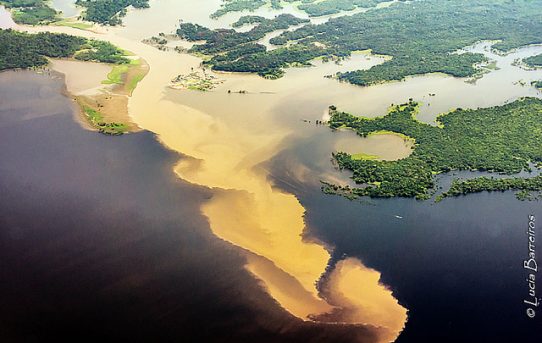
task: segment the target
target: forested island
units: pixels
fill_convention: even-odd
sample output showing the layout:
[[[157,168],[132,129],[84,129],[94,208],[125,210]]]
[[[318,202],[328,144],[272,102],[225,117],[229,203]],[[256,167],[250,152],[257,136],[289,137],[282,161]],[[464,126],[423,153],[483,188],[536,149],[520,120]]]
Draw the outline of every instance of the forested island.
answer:
[[[319,1],[313,0],[311,1],[304,1],[297,7],[301,10],[305,11],[309,16],[314,17],[336,14],[344,11],[345,12],[352,11],[359,8],[371,8],[376,6],[381,3],[390,2],[390,0],[327,0]],[[404,0],[398,0],[401,1],[406,1]]]
[[[330,128],[351,128],[363,137],[383,131],[404,135],[415,140],[414,150],[409,157],[396,161],[382,161],[371,159],[360,159],[343,152],[339,152],[333,155],[340,168],[352,171],[354,181],[362,186],[358,188],[346,188],[325,184],[324,191],[330,193],[337,193],[354,196],[387,197],[414,197],[418,199],[429,199],[435,189],[435,175],[456,170],[483,171],[504,174],[514,174],[530,169],[530,163],[536,163],[539,167],[542,162],[542,148],[539,142],[542,137],[542,100],[534,98],[525,98],[506,105],[472,110],[457,109],[438,118],[438,126],[431,126],[415,119],[418,103],[411,101],[406,104],[394,106],[386,116],[369,119],[338,111],[334,106],[330,107]],[[538,179],[524,181],[520,179],[496,180],[477,178],[462,184],[457,181],[446,196],[461,194],[472,191],[513,189],[542,190],[541,184]]]
[[[274,31],[288,28],[292,26],[303,24],[309,21],[305,19],[301,19],[289,14],[281,14],[272,19],[268,19],[256,16],[243,16],[235,23],[233,23],[233,27],[240,27],[247,24],[256,24],[256,26],[247,32],[238,32],[232,29],[211,30],[197,24],[186,23],[182,23],[177,31],[177,35],[182,38],[191,41],[198,41],[205,40],[205,44],[195,44],[189,52],[212,56],[203,63],[212,66],[213,70],[228,71],[238,71],[232,65],[230,61],[242,58],[247,58],[254,57],[253,61],[249,62],[253,68],[249,67],[251,72],[256,72],[265,77],[275,78],[282,75],[280,69],[272,68],[260,69],[261,58],[266,58],[266,47],[256,42],[265,37],[265,35]],[[292,59],[286,59],[286,63],[293,63],[298,62],[294,55]],[[313,54],[314,58],[319,54]]]
[[[48,1],[44,0],[0,0],[0,4],[11,10],[14,21],[21,24],[35,25],[42,24],[47,24],[56,21],[58,13],[48,5]]]
[[[472,179],[462,180],[454,179],[449,190],[448,190],[437,197],[437,202],[447,197],[450,197],[482,192],[486,191],[491,192],[498,191],[502,192],[511,190],[520,191],[516,193],[516,197],[520,200],[538,200],[540,197],[540,192],[542,189],[542,175],[530,178],[522,178],[518,177],[512,178],[504,178],[482,177]]]
[[[114,26],[122,23],[121,18],[125,16],[127,12],[127,7],[132,6],[135,8],[148,8],[149,6],[148,0],[77,0],[76,4],[85,8],[83,19],[89,21]]]
[[[148,0],[77,0],[76,5],[83,7],[85,10],[82,15],[82,19],[92,22],[109,25],[117,25],[122,23],[121,19],[126,13],[127,7],[132,6],[135,8],[149,8]],[[28,25],[49,24],[61,20],[57,11],[50,7],[48,0],[0,0],[1,4],[12,10],[12,15],[15,22]]]
[[[530,67],[535,68],[537,68],[542,67],[542,54],[540,54],[538,55],[532,56],[524,59],[523,62]]]
[[[358,8],[371,8],[381,3],[392,1],[390,0],[303,0],[299,2],[298,0],[223,0],[223,6],[211,15],[212,18],[218,18],[230,12],[249,11],[254,11],[264,6],[268,6],[274,9],[278,10],[283,8],[283,3],[294,3],[298,9],[305,12],[312,17],[316,17],[352,11]]]
[[[283,69],[293,65],[307,65],[316,57],[342,58],[356,51],[371,49],[373,53],[391,56],[391,60],[367,70],[342,73],[336,75],[338,79],[358,85],[364,86],[386,81],[401,80],[407,76],[439,72],[458,77],[470,77],[476,75],[479,71],[476,65],[485,61],[484,55],[462,52],[463,48],[482,40],[492,40],[499,41],[492,47],[502,52],[530,44],[542,43],[542,23],[539,19],[539,10],[542,6],[542,0],[495,1],[485,0],[460,0],[454,1],[432,0],[393,3],[388,7],[331,19],[326,23],[318,25],[307,24],[293,31],[286,31],[279,36],[271,39],[271,43],[280,47],[271,51],[264,51],[262,47],[245,49],[242,45],[255,41],[251,36],[255,32],[235,33],[222,30],[212,30],[199,26],[180,25],[179,36],[193,40],[207,40],[205,44],[195,45],[192,51],[215,57],[221,55],[219,63],[210,63],[215,70],[258,73],[263,76],[281,77]],[[215,37],[234,36],[236,44],[222,44],[216,49]]]

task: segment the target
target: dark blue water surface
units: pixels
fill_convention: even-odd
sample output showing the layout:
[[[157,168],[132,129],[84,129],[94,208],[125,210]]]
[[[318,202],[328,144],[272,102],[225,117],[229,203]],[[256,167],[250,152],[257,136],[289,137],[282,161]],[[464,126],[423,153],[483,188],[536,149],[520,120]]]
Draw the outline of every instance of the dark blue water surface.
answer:
[[[0,72],[0,341],[5,342],[83,341],[198,342],[344,342],[374,342],[371,332],[361,328],[303,323],[284,312],[243,268],[244,260],[233,247],[213,237],[199,206],[212,196],[212,191],[184,183],[175,176],[171,167],[182,157],[163,148],[150,132],[110,137],[82,129],[74,120],[75,105],[63,94],[63,80],[30,72]],[[319,189],[318,177],[332,173],[343,178],[329,163],[329,147],[334,135],[317,135],[323,128],[311,128],[285,142],[285,150],[268,163],[277,186],[295,193],[306,208],[308,232],[334,247],[334,261],[353,255],[382,273],[382,281],[393,289],[395,297],[409,310],[409,321],[398,342],[510,342],[537,341],[542,335],[542,307],[533,320],[526,317],[527,275],[521,264],[527,256],[527,215],[535,215],[542,226],[542,210],[540,202],[518,202],[512,193],[482,193],[436,203],[402,199],[352,201],[322,194]],[[302,166],[314,171],[314,180],[296,180],[290,170]],[[542,284],[537,283],[538,297],[542,292]]]
[[[211,191],[184,183],[173,174],[173,166],[182,157],[163,148],[152,133],[144,132],[117,137],[110,137],[82,129],[74,120],[75,106],[69,98],[62,95],[64,80],[30,72],[2,72],[0,76],[0,342],[348,342],[355,342],[354,337],[367,337],[364,341],[371,342],[372,333],[363,328],[320,325],[300,321],[281,309],[243,268],[244,262],[237,249],[213,236],[205,219],[200,212],[200,204],[212,196]]]
[[[538,309],[536,318],[530,319],[526,314],[527,307],[522,301],[528,298],[527,272],[523,267],[523,260],[528,258],[528,215],[536,215],[538,250],[542,252],[542,202],[520,202],[512,192],[500,193],[482,193],[445,200],[439,203],[406,199],[390,199],[350,201],[342,197],[325,195],[320,190],[318,175],[329,175],[330,168],[323,165],[316,157],[327,143],[323,136],[302,133],[287,142],[289,147],[268,163],[277,186],[296,194],[307,211],[306,220],[310,234],[334,246],[334,260],[349,256],[359,257],[364,264],[381,272],[383,282],[390,287],[401,304],[409,309],[409,320],[398,341],[402,343],[439,342],[510,342],[535,341],[542,338],[542,306]],[[295,180],[285,167],[300,165],[314,172],[315,178],[311,182]],[[537,296],[542,298],[542,277],[538,271]],[[443,177],[440,185],[449,185],[450,177]],[[347,173],[335,171],[335,176],[346,177]],[[471,173],[455,173],[472,177]]]

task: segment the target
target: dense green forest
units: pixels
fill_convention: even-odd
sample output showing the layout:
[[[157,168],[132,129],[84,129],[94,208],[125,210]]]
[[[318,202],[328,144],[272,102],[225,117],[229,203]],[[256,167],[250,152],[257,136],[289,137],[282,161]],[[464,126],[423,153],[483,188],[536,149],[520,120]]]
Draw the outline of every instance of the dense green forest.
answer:
[[[283,2],[288,3],[294,3],[298,9],[305,12],[312,17],[316,17],[340,13],[354,10],[358,8],[371,8],[381,3],[391,1],[389,0],[300,0],[223,0],[223,6],[211,15],[212,18],[217,18],[230,12],[249,11],[254,11],[264,6],[268,6],[277,10],[283,8]]]
[[[442,200],[443,198],[464,195],[472,193],[477,193],[487,191],[498,191],[502,192],[510,190],[521,191],[516,194],[517,198],[521,200],[530,200],[532,196],[531,192],[540,192],[542,189],[542,175],[530,178],[521,178],[517,177],[513,178],[504,178],[480,177],[472,179],[462,180],[454,179],[450,188],[450,189],[439,196],[436,200]]]
[[[306,1],[298,6],[299,9],[304,11],[310,15],[308,16],[314,17],[335,14],[345,11],[350,11],[354,10],[358,8],[371,8],[376,6],[381,3],[388,2],[391,0],[328,0],[316,1]],[[404,0],[398,0],[401,1],[406,1]]]
[[[337,74],[338,79],[359,85],[368,85],[384,81],[400,80],[407,76],[438,72],[460,77],[474,76],[478,71],[475,65],[486,60],[481,54],[457,53],[461,49],[482,40],[499,40],[493,48],[503,51],[530,44],[542,43],[542,21],[540,17],[541,0],[454,0],[419,0],[411,2],[400,2],[384,8],[332,19],[323,24],[317,25],[308,24],[296,30],[288,31],[272,39],[271,43],[282,47],[272,51],[252,52],[245,55],[222,61],[215,69],[242,72],[257,72],[263,75],[282,75],[283,69],[293,64],[309,64],[313,58],[323,56],[347,57],[354,51],[370,49],[375,53],[392,56],[391,60],[367,70]],[[196,46],[192,50],[212,55],[217,53],[209,48],[209,42],[200,47]],[[222,30],[213,31],[201,28],[199,37],[205,39],[207,35],[220,35]],[[237,33],[236,41],[242,41],[243,34],[250,37],[251,33]],[[219,53],[236,47],[232,45],[223,45]]]
[[[248,32],[238,32],[232,29],[211,30],[196,24],[186,23],[181,24],[177,32],[180,37],[192,41],[197,41],[206,40],[205,44],[196,44],[190,51],[194,53],[198,53],[213,56],[204,63],[211,66],[214,70],[229,71],[236,71],[236,69],[231,67],[231,62],[243,58],[257,57],[262,59],[251,61],[247,66],[250,70],[245,71],[256,72],[263,76],[270,77],[279,77],[274,72],[281,69],[273,68],[269,68],[263,69],[259,67],[263,58],[270,58],[265,54],[266,47],[256,42],[264,37],[270,32],[309,22],[305,19],[301,19],[289,14],[281,14],[272,19],[254,16],[243,16],[232,26],[239,27],[248,23],[257,25]],[[293,53],[291,58],[281,57],[282,63],[294,63],[298,60]],[[297,51],[294,49],[282,49],[270,53],[271,57],[276,53]],[[319,54],[313,54],[315,58]]]
[[[226,14],[230,12],[245,11],[254,11],[267,4],[269,2],[265,0],[223,0],[223,4],[221,8],[212,14],[211,13],[211,18],[217,18]]]
[[[121,18],[125,16],[127,7],[132,6],[136,8],[149,8],[148,0],[77,0],[75,4],[86,8],[83,17],[86,20],[102,24],[113,25],[121,24]]]
[[[117,25],[121,23],[121,19],[126,13],[126,9],[129,5],[138,8],[149,8],[148,0],[77,0],[76,4],[85,8],[83,19],[102,24],[113,25]],[[48,5],[48,0],[0,0],[0,4],[12,9],[14,21],[18,23],[32,25],[43,24],[47,24],[58,20],[58,13]]]
[[[384,197],[415,197],[419,199],[426,199],[430,197],[430,192],[435,186],[434,175],[455,170],[466,170],[483,171],[507,174],[514,174],[524,170],[529,170],[529,162],[542,163],[542,99],[527,98],[502,106],[472,110],[458,109],[438,118],[439,126],[437,127],[417,121],[415,117],[418,104],[412,101],[407,104],[395,106],[386,116],[370,119],[358,117],[330,108],[330,128],[346,127],[353,129],[362,137],[378,131],[389,131],[405,135],[415,140],[414,150],[409,157],[396,161],[360,160],[340,151],[333,155],[341,169],[351,169],[353,181],[364,186],[350,190],[352,194],[359,196]],[[327,191],[333,190],[326,186]]]
[[[33,25],[42,24],[46,24],[57,20],[57,12],[48,5],[48,1],[44,0],[1,0],[0,3],[6,7],[11,9],[14,21],[21,24]]]
[[[57,58],[75,57],[82,60],[121,64],[130,62],[123,56],[123,52],[119,49],[107,42],[96,41],[64,34],[45,33],[31,34],[9,30],[0,30],[0,70],[37,67],[43,66],[48,64],[46,57]]]
[[[526,58],[523,60],[528,66],[533,67],[542,67],[542,54],[538,54],[540,55],[533,56]]]

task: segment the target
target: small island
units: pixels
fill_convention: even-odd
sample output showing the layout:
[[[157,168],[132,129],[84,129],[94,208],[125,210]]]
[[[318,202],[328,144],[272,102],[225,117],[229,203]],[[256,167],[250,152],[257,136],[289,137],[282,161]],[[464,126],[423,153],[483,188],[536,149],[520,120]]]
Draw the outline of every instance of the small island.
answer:
[[[384,131],[400,134],[415,140],[412,155],[397,161],[380,161],[373,158],[365,158],[361,155],[353,156],[343,152],[337,152],[333,156],[340,168],[352,171],[354,180],[360,188],[341,187],[325,183],[323,187],[324,192],[351,196],[388,197],[413,197],[419,199],[429,199],[436,189],[435,175],[456,170],[477,171],[511,175],[531,170],[534,163],[537,168],[542,167],[542,150],[539,143],[542,138],[542,100],[534,98],[525,98],[506,105],[472,110],[458,109],[438,117],[438,127],[420,122],[415,118],[419,104],[413,101],[405,104],[393,106],[386,116],[369,119],[338,111],[334,106],[330,107],[330,118],[329,125],[332,129],[347,128],[354,130],[362,137]],[[493,179],[484,176],[466,181],[455,181],[451,189],[439,198],[474,192],[512,190],[537,191],[542,190],[542,184],[539,177],[529,179],[516,177]]]
[[[542,68],[542,54],[537,55],[533,56],[524,59],[523,61],[528,67],[535,68]]]
[[[85,20],[101,24],[114,26],[122,23],[122,18],[126,15],[128,6],[131,6],[135,8],[149,8],[149,0],[77,0],[76,4],[85,8],[85,10],[82,16],[84,20]]]
[[[220,79],[212,75],[207,73],[205,69],[201,71],[193,71],[189,74],[179,75],[172,80],[169,87],[173,89],[184,90],[209,91],[213,89],[225,81]]]

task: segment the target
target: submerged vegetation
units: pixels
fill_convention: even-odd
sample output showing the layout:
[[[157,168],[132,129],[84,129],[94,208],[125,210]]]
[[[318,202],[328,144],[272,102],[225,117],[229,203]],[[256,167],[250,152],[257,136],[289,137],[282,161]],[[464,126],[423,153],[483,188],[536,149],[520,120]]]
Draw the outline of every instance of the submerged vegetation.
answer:
[[[224,82],[224,80],[221,80],[212,75],[208,74],[204,70],[203,72],[193,71],[191,73],[183,75],[179,75],[171,81],[170,88],[183,90],[210,91],[220,84]]]
[[[277,37],[270,39],[271,43],[280,47],[271,51],[253,48],[244,50],[243,45],[261,38],[262,27],[279,30],[272,25],[262,26],[261,22],[252,31],[242,33],[231,30],[211,30],[198,25],[183,24],[179,30],[181,37],[194,41],[203,40],[207,43],[193,46],[192,51],[210,56],[216,60],[209,63],[217,70],[258,73],[263,76],[281,77],[283,69],[293,65],[308,65],[315,57],[348,57],[353,51],[370,50],[376,54],[392,56],[390,60],[368,70],[340,73],[336,75],[340,80],[364,86],[385,81],[400,80],[407,76],[439,72],[458,77],[472,77],[478,72],[476,65],[485,61],[484,55],[460,51],[465,47],[482,40],[496,40],[495,49],[505,51],[530,44],[542,43],[542,23],[539,19],[539,10],[542,6],[542,0],[495,1],[491,0],[420,0],[409,2],[399,2],[383,8],[332,19],[321,25],[307,24],[293,31],[285,31]],[[312,5],[323,4],[329,1],[303,2]],[[252,16],[243,21],[260,21]],[[228,4],[243,3],[240,1],[227,1]],[[337,4],[342,2],[332,1]]]
[[[341,152],[333,154],[340,168],[352,170],[355,183],[363,185],[359,188],[344,189],[337,186],[325,185],[324,191],[336,193],[348,193],[357,196],[386,197],[414,197],[427,200],[435,189],[434,175],[455,170],[481,171],[505,174],[514,174],[530,169],[530,162],[541,164],[542,160],[542,147],[539,143],[542,138],[542,99],[527,98],[502,106],[472,110],[457,109],[438,118],[439,126],[437,127],[417,121],[415,117],[418,106],[415,102],[394,106],[386,116],[370,119],[358,117],[330,108],[331,118],[329,124],[331,128],[345,127],[353,129],[361,136],[384,130],[408,136],[415,140],[414,152],[408,157],[397,161],[380,161],[372,159],[364,159]],[[475,185],[484,190],[500,190],[507,181],[488,182],[484,179],[475,180],[465,186]],[[511,189],[534,189],[542,190],[541,183],[515,181],[505,185]],[[458,182],[450,195],[454,195],[464,189]]]

